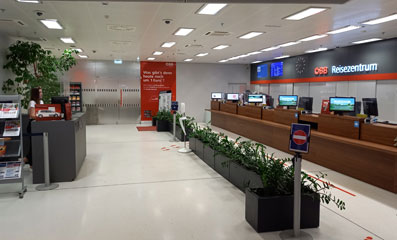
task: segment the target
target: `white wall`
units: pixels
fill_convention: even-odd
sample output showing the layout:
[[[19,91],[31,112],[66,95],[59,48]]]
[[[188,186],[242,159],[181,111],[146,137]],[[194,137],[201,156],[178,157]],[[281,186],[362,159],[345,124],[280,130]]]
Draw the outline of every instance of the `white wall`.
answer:
[[[176,75],[177,87],[177,101],[186,103],[186,114],[195,117],[198,122],[204,121],[205,115],[205,109],[210,109],[210,96],[211,92],[227,92],[228,90],[229,83],[244,83],[248,85],[246,89],[249,89],[250,70],[249,65],[213,64],[177,63]]]
[[[307,83],[271,84],[258,85],[251,87],[255,89],[269,89],[270,95],[277,100],[278,95],[283,94],[292,94],[300,96],[314,97],[313,106],[313,112],[320,112],[322,100],[334,96],[347,96],[356,97],[356,101],[362,101],[362,98],[372,98],[376,97],[378,102],[378,107],[379,119],[397,122],[397,80],[381,80],[377,81],[354,81],[332,82]],[[292,85],[293,92],[290,91]]]

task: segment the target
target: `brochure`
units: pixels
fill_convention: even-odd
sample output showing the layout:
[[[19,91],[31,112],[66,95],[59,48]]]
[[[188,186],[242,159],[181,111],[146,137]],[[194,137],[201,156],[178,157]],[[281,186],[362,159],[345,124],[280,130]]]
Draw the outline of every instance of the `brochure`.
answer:
[[[5,124],[3,136],[5,137],[18,136],[20,135],[20,122],[17,120],[9,120],[8,122],[7,120]]]
[[[17,179],[21,177],[21,170],[22,170],[21,166],[22,166],[21,162],[17,161],[13,162],[6,162],[0,163],[0,180],[15,179]]]
[[[1,104],[0,113],[0,117],[1,119],[8,118],[17,118],[19,113],[19,108],[18,103],[3,103]]]

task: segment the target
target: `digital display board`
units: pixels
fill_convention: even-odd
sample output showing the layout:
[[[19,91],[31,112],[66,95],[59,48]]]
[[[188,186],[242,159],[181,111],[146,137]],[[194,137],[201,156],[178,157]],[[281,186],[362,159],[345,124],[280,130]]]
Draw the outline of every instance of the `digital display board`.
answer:
[[[282,106],[296,106],[298,101],[298,96],[296,95],[280,95],[279,98],[279,105]]]
[[[331,97],[329,101],[330,101],[330,111],[345,111],[349,112],[354,111],[355,107],[355,98],[353,97]]]
[[[278,77],[283,76],[283,62],[276,62],[271,64],[271,77]]]
[[[268,77],[268,64],[264,64],[257,66],[257,78],[264,78]]]

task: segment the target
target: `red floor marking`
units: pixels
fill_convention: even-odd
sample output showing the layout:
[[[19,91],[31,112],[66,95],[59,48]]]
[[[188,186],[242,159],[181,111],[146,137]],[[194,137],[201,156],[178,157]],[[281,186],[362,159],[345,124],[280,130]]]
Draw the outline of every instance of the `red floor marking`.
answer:
[[[372,240],[373,238],[369,236],[364,239],[365,240]]]

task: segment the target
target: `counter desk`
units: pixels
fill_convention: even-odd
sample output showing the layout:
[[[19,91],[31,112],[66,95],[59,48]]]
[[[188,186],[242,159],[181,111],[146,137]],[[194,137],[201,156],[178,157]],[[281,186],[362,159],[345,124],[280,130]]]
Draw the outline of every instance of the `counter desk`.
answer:
[[[288,148],[290,131],[290,124],[298,121],[315,122],[318,126],[318,130],[312,130],[310,146],[310,153],[304,155],[304,159],[336,171],[392,192],[397,193],[397,148],[390,144],[391,137],[374,137],[383,133],[379,130],[389,131],[389,135],[397,134],[397,126],[394,133],[388,129],[372,129],[378,127],[387,128],[383,126],[364,124],[362,119],[354,117],[336,116],[311,115],[306,116],[298,114],[298,118],[296,118],[297,112],[293,110],[289,112],[286,110],[262,110],[262,119],[254,118],[222,111],[222,103],[219,110],[211,110],[211,119],[212,125],[219,127],[285,152],[289,152]],[[375,131],[373,142],[366,140],[371,135],[371,131]],[[360,134],[361,126],[363,133],[360,139]],[[380,144],[384,141],[389,144]]]
[[[66,121],[62,120],[56,121],[33,121],[31,125],[32,133],[39,133],[48,132],[49,155],[50,173],[51,182],[64,182],[73,181],[77,176],[86,156],[86,113],[77,113],[73,115],[72,120]],[[36,136],[31,138],[32,140],[32,151],[33,173],[33,184],[44,183],[43,140],[42,136]]]

